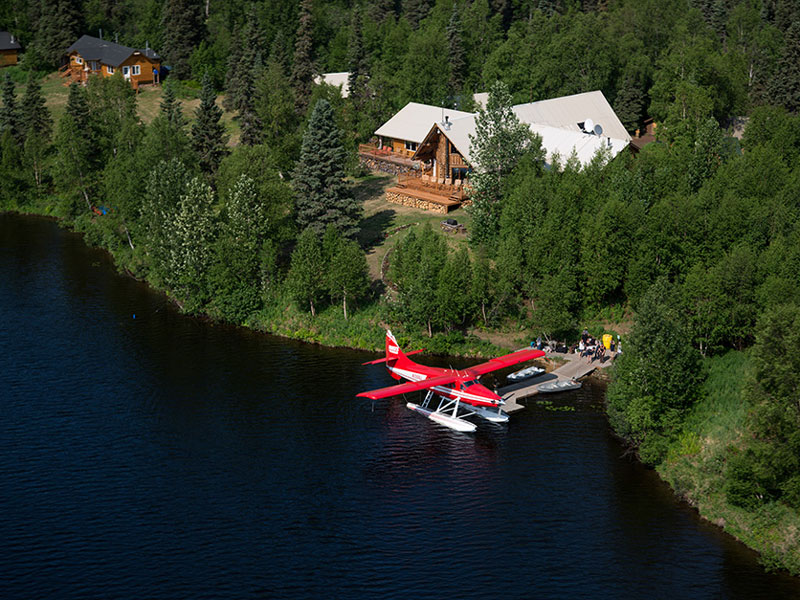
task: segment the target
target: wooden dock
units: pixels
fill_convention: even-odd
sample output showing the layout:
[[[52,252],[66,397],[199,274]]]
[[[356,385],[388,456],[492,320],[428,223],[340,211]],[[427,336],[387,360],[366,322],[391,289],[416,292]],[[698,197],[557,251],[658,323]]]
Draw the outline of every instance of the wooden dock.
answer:
[[[546,357],[551,358],[556,357],[567,361],[553,371],[521,382],[515,383],[500,388],[496,391],[505,401],[503,411],[510,414],[526,407],[519,401],[538,394],[540,385],[558,381],[578,380],[599,368],[606,368],[612,364],[611,359],[607,357],[603,363],[597,360],[588,363],[586,358],[580,358],[577,354],[555,353],[549,353]]]

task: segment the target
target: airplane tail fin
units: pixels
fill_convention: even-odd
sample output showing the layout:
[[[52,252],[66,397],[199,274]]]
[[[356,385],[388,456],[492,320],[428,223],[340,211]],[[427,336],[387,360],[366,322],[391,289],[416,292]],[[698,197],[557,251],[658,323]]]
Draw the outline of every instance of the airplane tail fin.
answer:
[[[400,347],[396,339],[389,329],[387,330],[385,340],[385,357],[381,359],[370,361],[363,364],[374,364],[385,363],[390,370],[391,375],[396,379],[400,379],[399,375],[395,374],[392,370],[393,367],[398,366],[402,368],[406,366],[415,364],[407,356],[421,352],[424,350],[416,350],[405,354]]]

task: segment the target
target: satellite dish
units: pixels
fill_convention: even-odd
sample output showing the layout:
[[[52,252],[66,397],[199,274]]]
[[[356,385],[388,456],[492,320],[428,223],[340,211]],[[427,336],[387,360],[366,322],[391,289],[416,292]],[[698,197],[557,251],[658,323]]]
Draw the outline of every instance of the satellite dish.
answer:
[[[593,121],[591,119],[587,118],[584,122],[584,131],[588,133],[591,133],[593,129],[594,125]]]
[[[603,130],[602,126],[599,123],[594,126],[593,130],[596,136],[601,136],[603,132]]]

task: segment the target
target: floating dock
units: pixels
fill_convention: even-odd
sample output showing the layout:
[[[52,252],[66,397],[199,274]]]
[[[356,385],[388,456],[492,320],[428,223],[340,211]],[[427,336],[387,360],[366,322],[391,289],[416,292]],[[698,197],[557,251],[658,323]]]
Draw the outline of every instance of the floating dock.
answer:
[[[587,358],[581,358],[578,354],[556,353],[547,353],[546,358],[559,358],[567,361],[553,371],[521,382],[515,383],[500,388],[496,391],[505,401],[502,410],[510,414],[526,407],[518,401],[538,394],[540,385],[551,382],[577,380],[588,375],[596,369],[609,367],[613,361],[607,357],[602,363],[598,360],[587,362]]]

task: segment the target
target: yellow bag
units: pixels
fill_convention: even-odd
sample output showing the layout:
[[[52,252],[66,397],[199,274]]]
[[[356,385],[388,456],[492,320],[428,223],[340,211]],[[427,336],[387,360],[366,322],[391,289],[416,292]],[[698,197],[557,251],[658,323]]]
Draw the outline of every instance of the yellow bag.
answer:
[[[604,334],[602,338],[602,343],[605,348],[610,350],[612,341],[613,339],[613,335],[611,334]]]

